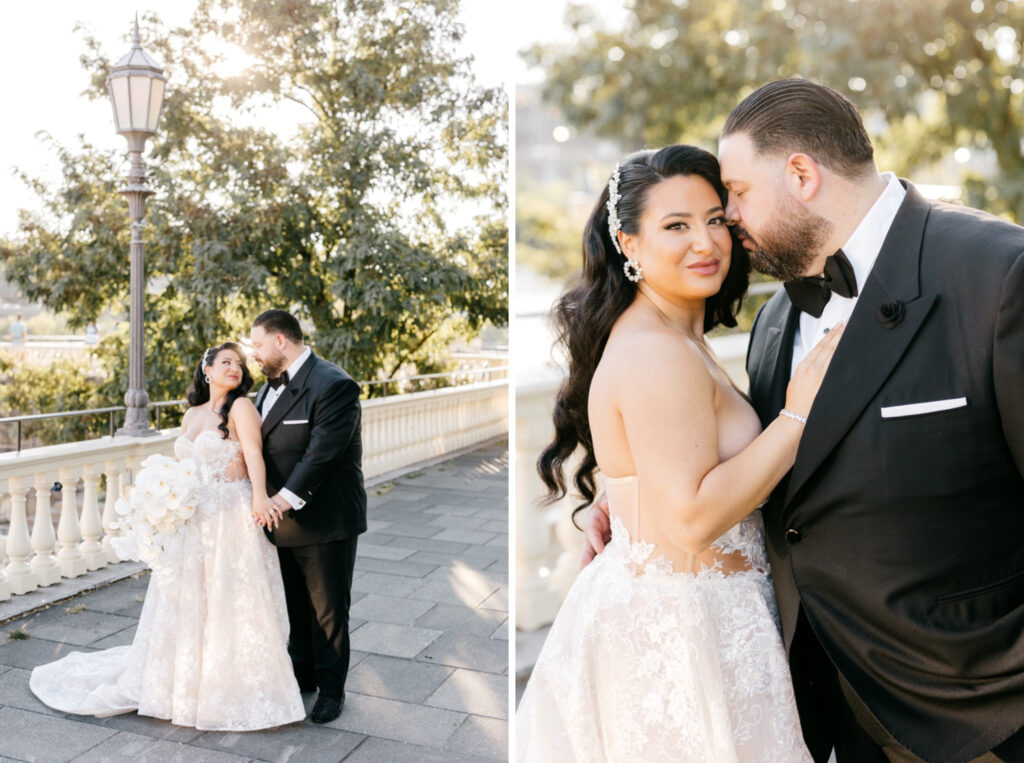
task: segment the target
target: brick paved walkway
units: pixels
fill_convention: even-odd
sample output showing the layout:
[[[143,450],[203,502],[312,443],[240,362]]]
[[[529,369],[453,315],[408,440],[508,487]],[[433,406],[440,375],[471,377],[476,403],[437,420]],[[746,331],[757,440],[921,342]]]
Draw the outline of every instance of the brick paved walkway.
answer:
[[[471,452],[370,489],[370,531],[360,538],[354,583],[351,630],[353,654],[344,713],[338,720],[320,727],[308,721],[269,731],[242,733],[203,732],[132,714],[100,719],[57,713],[39,702],[27,687],[30,669],[73,650],[89,651],[131,643],[149,577],[145,572],[0,625],[0,760],[79,761],[132,760],[169,761],[457,761],[507,758],[508,680],[508,462],[505,442]],[[316,695],[304,695],[309,711]]]

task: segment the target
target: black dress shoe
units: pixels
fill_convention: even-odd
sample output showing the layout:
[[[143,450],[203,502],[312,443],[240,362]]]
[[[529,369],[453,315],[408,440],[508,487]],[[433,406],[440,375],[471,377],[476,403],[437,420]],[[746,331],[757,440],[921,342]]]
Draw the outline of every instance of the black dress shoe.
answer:
[[[339,696],[326,695],[321,692],[316,701],[311,714],[311,719],[313,723],[321,724],[329,722],[339,717],[342,711],[344,705],[345,697],[344,692]]]

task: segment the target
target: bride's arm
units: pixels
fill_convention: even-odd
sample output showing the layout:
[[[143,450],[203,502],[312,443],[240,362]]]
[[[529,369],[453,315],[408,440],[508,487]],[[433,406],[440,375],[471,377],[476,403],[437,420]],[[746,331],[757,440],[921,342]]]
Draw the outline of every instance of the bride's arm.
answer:
[[[246,397],[241,397],[235,401],[229,413],[229,421],[233,423],[241,445],[247,470],[253,491],[253,513],[263,515],[268,499],[266,487],[266,469],[262,453],[261,419],[253,403]]]
[[[619,381],[619,408],[645,502],[654,507],[661,528],[676,545],[694,555],[702,552],[718,537],[754,510],[793,466],[803,427],[798,421],[780,415],[740,453],[719,463],[717,414],[714,408],[714,382],[703,359],[691,346],[681,352],[677,341],[664,335],[645,336],[630,346],[631,360]],[[814,348],[795,373],[787,394],[787,408],[806,417],[842,331],[836,329]]]

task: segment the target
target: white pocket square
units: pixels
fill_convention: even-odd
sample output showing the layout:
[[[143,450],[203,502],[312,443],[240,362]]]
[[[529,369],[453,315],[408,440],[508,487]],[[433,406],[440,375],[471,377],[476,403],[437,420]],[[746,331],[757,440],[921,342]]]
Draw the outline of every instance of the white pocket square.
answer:
[[[881,418],[893,418],[913,416],[959,408],[967,406],[967,397],[955,398],[895,406],[881,407]]]
[[[307,424],[309,419],[305,419],[303,420],[289,420],[281,421],[282,425],[292,425]]]

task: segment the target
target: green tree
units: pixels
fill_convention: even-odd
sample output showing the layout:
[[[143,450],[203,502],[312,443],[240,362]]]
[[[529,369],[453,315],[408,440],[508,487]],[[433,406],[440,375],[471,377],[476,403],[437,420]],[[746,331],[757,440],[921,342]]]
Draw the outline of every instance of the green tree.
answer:
[[[170,79],[160,129],[147,158],[152,188],[145,229],[147,386],[151,399],[180,397],[205,346],[246,334],[252,317],[267,307],[285,307],[312,324],[311,345],[358,378],[389,377],[408,362],[427,372],[443,363],[439,337],[475,332],[485,323],[507,323],[506,104],[504,92],[475,85],[469,60],[457,51],[463,30],[457,19],[459,0],[345,1],[201,0],[189,27],[169,30],[149,15],[147,49],[163,63]],[[64,173],[54,186],[23,176],[42,201],[43,215],[21,214],[17,234],[0,245],[9,278],[30,298],[66,315],[73,328],[95,320],[105,308],[127,315],[129,227],[125,202],[118,193],[126,167],[123,153],[98,151],[83,138],[75,148],[53,144]],[[127,325],[104,339],[98,351],[110,373],[102,397],[116,405],[127,383]],[[88,37],[82,62],[90,77],[89,97],[103,100],[110,61],[95,40]],[[291,135],[277,135],[258,124],[259,108],[292,106],[299,112]],[[232,47],[248,53],[254,63],[240,75],[222,78],[211,72]]]
[[[647,0],[628,4],[621,28],[607,29],[594,9],[580,2],[570,6],[566,19],[575,36],[564,44],[534,46],[524,53],[529,62],[546,69],[545,96],[574,124],[620,140],[627,149],[678,142],[712,143],[731,107],[760,84],[780,77],[801,76],[827,84],[848,96],[869,118],[883,166],[912,177],[961,147],[991,152],[996,158],[995,176],[983,178],[969,165],[963,173],[969,204],[1024,221],[1024,63],[1021,56],[1021,35],[1024,28],[1024,0],[828,0],[814,3],[800,0]]]

